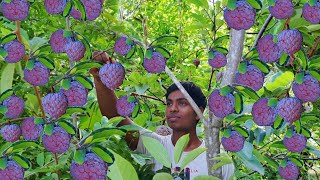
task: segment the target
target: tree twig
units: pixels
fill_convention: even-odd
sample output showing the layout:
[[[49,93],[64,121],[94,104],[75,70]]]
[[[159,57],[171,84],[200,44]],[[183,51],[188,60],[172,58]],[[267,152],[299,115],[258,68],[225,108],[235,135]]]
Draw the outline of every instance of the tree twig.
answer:
[[[210,77],[208,86],[208,90],[209,92],[211,88],[211,84],[214,72],[215,71],[214,68],[212,68]]]
[[[55,161],[57,166],[59,164],[58,157],[57,153],[54,153]],[[60,180],[60,170],[59,169],[57,170],[58,180]]]
[[[0,123],[0,127],[6,124],[9,124],[13,122],[17,122],[25,119],[29,117],[20,117],[22,118],[11,119],[13,120],[8,120],[4,122]]]
[[[313,45],[311,49],[309,50],[308,54],[308,58],[312,57],[316,52],[317,49],[320,42],[320,36],[318,36],[315,40]]]
[[[145,95],[140,94],[136,93],[130,93],[130,95],[134,96],[138,96],[147,98],[159,101],[163,103],[164,104],[166,104],[164,101],[157,97],[156,97]]]

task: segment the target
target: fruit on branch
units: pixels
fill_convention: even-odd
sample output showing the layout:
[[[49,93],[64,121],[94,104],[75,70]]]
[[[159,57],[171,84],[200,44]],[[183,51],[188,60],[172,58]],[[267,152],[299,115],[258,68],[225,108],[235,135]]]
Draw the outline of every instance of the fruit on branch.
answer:
[[[62,13],[65,8],[66,4],[67,4],[67,0],[44,0],[44,4],[46,11],[50,14],[58,14]]]
[[[110,64],[106,64],[101,67],[99,71],[99,75],[102,82],[105,86],[112,90],[114,90],[120,86],[121,85],[122,85],[125,75],[125,70],[121,63],[111,63]]]
[[[0,167],[0,175],[1,179],[6,180],[23,180],[24,178],[24,170],[17,162],[10,160],[8,160],[7,163],[7,165],[5,169],[1,169]]]
[[[280,49],[287,54],[291,56],[300,50],[303,42],[303,38],[301,34],[298,30],[294,29],[288,29],[290,30],[285,30],[280,32],[277,38],[277,43]]]
[[[43,134],[42,139],[43,144],[45,149],[53,153],[63,153],[67,151],[69,149],[71,137],[62,127],[56,126],[56,128],[55,126],[51,135]]]
[[[100,0],[81,0],[84,6],[86,15],[86,19],[90,21],[92,21],[96,19],[101,14],[102,10],[102,4]],[[74,8],[72,8],[70,15],[76,19],[81,20],[82,20],[80,11]]]
[[[85,46],[82,42],[77,40],[75,41],[70,40],[66,45],[65,48],[66,53],[69,58],[70,59],[74,61],[79,61],[84,57],[86,50]]]
[[[59,92],[57,93],[50,93],[43,97],[42,101],[42,105],[45,112],[49,114],[52,118],[56,119],[60,117],[66,113],[66,110],[68,106],[68,102],[67,99],[63,93]]]
[[[135,102],[128,102],[128,98],[127,96],[123,96],[119,98],[116,103],[116,108],[119,115],[124,116],[130,116],[134,110],[135,106],[136,106]]]
[[[235,99],[232,93],[225,96],[220,95],[220,91],[219,89],[215,89],[210,95],[208,101],[209,110],[213,112],[214,115],[220,118],[223,118],[227,116],[235,111]]]
[[[195,59],[193,62],[193,63],[196,67],[197,68],[200,64],[200,60],[199,59]]]
[[[64,53],[66,51],[65,47],[68,42],[68,38],[64,37],[64,30],[60,29],[61,30],[55,30],[57,31],[53,32],[50,38],[50,44],[52,48],[53,52],[58,53]]]
[[[277,19],[286,19],[293,15],[294,9],[294,5],[292,1],[293,0],[275,0],[275,2],[274,6],[269,6],[269,10],[270,14],[276,18]]]
[[[24,44],[23,44],[17,40],[14,40],[9,42],[4,45],[4,50],[8,53],[6,57],[5,56],[5,61],[9,63],[14,63],[19,62],[22,58],[23,60],[24,54],[25,56],[26,50]]]
[[[257,46],[257,50],[259,55],[259,59],[264,62],[269,63],[277,62],[280,59],[282,52],[277,44],[273,42],[273,35],[271,34],[267,34],[258,40]]]
[[[15,124],[11,124],[13,125],[7,125],[2,127],[1,130],[1,134],[3,138],[4,139],[9,142],[14,142],[18,140],[19,140],[19,139],[21,135],[21,130],[19,126]]]
[[[87,100],[88,93],[88,89],[85,88],[82,84],[77,81],[72,81],[70,85],[70,88],[67,90],[62,89],[63,94],[66,96],[68,103],[68,107],[79,106],[83,106],[86,104]]]
[[[166,58],[160,53],[156,51],[154,51],[153,53],[152,51],[152,56],[149,60],[146,56],[144,59],[143,65],[146,71],[150,73],[160,73],[165,70],[166,64]]]
[[[172,129],[170,127],[163,125],[161,125],[156,128],[156,133],[162,136],[165,136],[173,134],[172,133]]]
[[[127,42],[127,38],[125,37],[121,37],[117,39],[114,45],[114,49],[115,53],[116,53],[120,55],[125,56],[129,53],[132,48],[132,45],[127,43],[126,40]]]
[[[277,113],[287,122],[291,124],[300,118],[303,110],[302,102],[297,98],[295,97],[287,97],[289,98],[284,98],[279,101],[277,105]]]
[[[299,98],[302,102],[315,102],[320,96],[320,85],[319,81],[312,76],[310,75],[308,75],[304,76],[303,84],[300,84],[295,81],[293,82],[292,89],[295,96],[295,97]]]
[[[11,95],[13,96],[10,96],[3,101],[2,105],[6,107],[7,108],[7,112],[5,114],[6,117],[11,118],[16,118],[20,116],[23,112],[24,108],[24,104],[25,106],[23,99],[15,95]]]
[[[264,81],[264,74],[262,73],[260,69],[253,65],[249,65],[247,68],[247,71],[243,74],[242,74],[239,72],[236,73],[236,83],[245,86],[247,86],[256,91],[257,91],[262,88]]]
[[[88,153],[85,155],[85,159],[83,163],[84,164],[78,164],[77,162],[73,161],[71,164],[70,168],[70,172],[74,180],[86,180],[90,179],[99,180],[105,180],[107,175],[108,165],[98,156],[94,153]]]
[[[30,70],[26,67],[25,66],[24,73],[24,79],[30,84],[34,86],[43,86],[47,84],[49,80],[50,74],[50,70],[44,65],[40,62],[36,61],[32,70]]]
[[[236,3],[236,7],[234,10],[230,10],[230,9],[226,7],[224,11],[224,19],[229,27],[238,30],[245,30],[249,29],[253,26],[255,22],[256,10],[250,5],[245,1],[237,1]]]
[[[244,146],[245,139],[241,134],[236,131],[231,131],[230,136],[230,137],[226,138],[228,137],[223,136],[221,140],[221,144],[222,144],[225,150],[233,152],[237,152],[242,150]]]
[[[279,166],[278,173],[279,171],[280,176],[286,180],[296,180],[298,178],[299,174],[299,169],[297,165],[291,161],[287,161],[286,165],[285,167]]]
[[[313,6],[310,6],[309,3],[305,3],[302,9],[302,15],[305,19],[313,24],[319,24],[320,22],[320,2],[315,2],[317,3]]]
[[[3,15],[3,16],[12,21],[21,21],[28,17],[29,11],[29,4],[27,0],[10,0],[12,1],[8,3],[7,4],[5,0],[3,0],[1,4],[1,11]]]
[[[267,98],[261,98],[255,102],[252,107],[252,112],[253,120],[257,125],[262,126],[269,126],[273,125],[274,121],[276,120],[277,116],[276,108],[274,107],[270,107],[268,104],[269,99]]]
[[[299,153],[303,151],[304,150],[306,146],[307,140],[305,136],[301,134],[294,133],[291,138],[287,137],[284,137],[283,142],[284,145],[288,151],[293,152],[299,152]]]
[[[212,59],[209,58],[208,60],[209,64],[212,68],[219,68],[223,67],[227,64],[227,60],[226,55],[220,52],[216,51],[212,53],[214,54],[212,55],[214,55]]]
[[[25,140],[38,140],[43,131],[43,125],[39,124],[38,125],[34,123],[34,117],[30,117],[28,118],[27,118],[22,122],[21,127],[22,135]]]

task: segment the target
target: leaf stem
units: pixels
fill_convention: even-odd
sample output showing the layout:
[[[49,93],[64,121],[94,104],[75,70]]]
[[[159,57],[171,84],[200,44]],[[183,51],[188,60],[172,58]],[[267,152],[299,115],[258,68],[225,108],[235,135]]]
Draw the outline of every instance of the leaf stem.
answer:
[[[58,157],[57,153],[54,153],[55,161],[57,166],[59,164]],[[57,170],[58,180],[60,180],[60,170]]]

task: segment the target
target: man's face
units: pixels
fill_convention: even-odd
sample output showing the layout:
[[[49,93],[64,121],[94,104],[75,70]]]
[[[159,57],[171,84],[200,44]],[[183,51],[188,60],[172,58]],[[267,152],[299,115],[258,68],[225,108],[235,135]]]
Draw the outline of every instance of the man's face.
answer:
[[[175,91],[171,93],[170,93],[167,99],[166,118],[168,124],[170,128],[174,130],[183,131],[188,131],[191,129],[196,127],[197,121],[199,119],[196,114],[192,107],[182,93],[178,90]]]

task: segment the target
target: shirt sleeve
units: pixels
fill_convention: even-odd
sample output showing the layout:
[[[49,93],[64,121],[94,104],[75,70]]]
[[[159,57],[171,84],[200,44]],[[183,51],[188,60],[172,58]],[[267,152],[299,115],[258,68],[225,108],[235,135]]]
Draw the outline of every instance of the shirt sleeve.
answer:
[[[222,167],[222,179],[225,180],[229,180],[230,178],[233,174],[235,170],[234,164],[232,163],[228,164],[227,164],[223,166]]]

